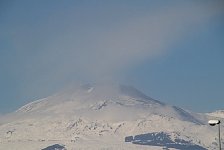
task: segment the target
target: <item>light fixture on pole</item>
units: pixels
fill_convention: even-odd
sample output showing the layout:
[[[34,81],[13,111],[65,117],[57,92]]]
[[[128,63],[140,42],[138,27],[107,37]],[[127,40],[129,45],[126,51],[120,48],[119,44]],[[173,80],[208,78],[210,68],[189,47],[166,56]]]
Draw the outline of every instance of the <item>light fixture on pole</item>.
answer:
[[[218,125],[218,129],[219,143],[219,150],[221,150],[221,144],[220,131],[220,122],[221,124],[220,120],[210,120],[208,121],[209,125],[214,126],[217,124]]]

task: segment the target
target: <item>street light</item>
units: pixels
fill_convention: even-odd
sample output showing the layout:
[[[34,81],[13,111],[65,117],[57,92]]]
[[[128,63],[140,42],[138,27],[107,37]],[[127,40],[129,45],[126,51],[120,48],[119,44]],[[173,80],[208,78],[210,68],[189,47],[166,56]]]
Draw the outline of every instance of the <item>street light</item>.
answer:
[[[220,131],[220,122],[221,124],[220,120],[210,120],[208,121],[209,125],[214,126],[217,124],[218,124],[218,129],[219,143],[219,150],[221,150],[221,144]]]

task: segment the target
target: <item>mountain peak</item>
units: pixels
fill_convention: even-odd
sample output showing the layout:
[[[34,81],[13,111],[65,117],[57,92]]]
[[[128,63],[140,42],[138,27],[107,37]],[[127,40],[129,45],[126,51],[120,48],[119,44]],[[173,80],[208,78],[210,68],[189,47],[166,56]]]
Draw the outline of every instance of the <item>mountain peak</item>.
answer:
[[[165,104],[161,102],[156,100],[144,94],[135,88],[131,86],[127,85],[117,84],[86,84],[79,86],[74,88],[74,87],[55,94],[55,96],[63,96],[67,97],[72,95],[84,97],[102,99],[114,99],[118,100],[121,97],[129,97],[129,99],[131,99],[141,101],[147,103],[158,104],[163,105]]]
[[[116,120],[123,120],[127,119],[134,120],[140,117],[144,117],[149,116],[153,114],[159,114],[163,116],[171,117],[186,121],[192,122],[198,124],[202,124],[201,121],[192,116],[192,114],[177,107],[170,106],[163,103],[159,101],[155,100],[148,96],[147,96],[135,88],[130,86],[123,85],[119,85],[111,84],[112,85],[104,84],[92,84],[87,84],[61,92],[43,99],[32,102],[20,108],[17,112],[32,114],[43,114],[52,115],[56,114],[65,115],[71,115],[78,114],[81,116],[85,116],[88,118],[109,119]]]
[[[91,106],[105,104],[112,106],[111,105],[115,105],[131,106],[138,105],[138,107],[144,107],[154,105],[164,105],[163,103],[153,99],[151,97],[147,96],[135,88],[131,86],[129,86],[118,84],[85,84],[80,86],[67,89],[63,91],[50,96],[43,99],[32,102],[20,108],[17,112],[34,112],[32,111],[40,112],[50,110],[61,107],[60,109],[63,110],[69,111],[69,109],[73,109],[70,111],[76,110],[82,108],[94,108]],[[72,106],[72,105],[75,107],[69,107]],[[66,106],[69,104],[70,106]]]

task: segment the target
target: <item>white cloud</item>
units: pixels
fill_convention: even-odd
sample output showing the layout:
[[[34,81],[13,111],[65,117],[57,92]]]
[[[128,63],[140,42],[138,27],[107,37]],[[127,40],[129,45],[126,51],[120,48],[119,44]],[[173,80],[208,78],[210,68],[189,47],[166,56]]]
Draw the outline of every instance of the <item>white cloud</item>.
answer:
[[[171,47],[182,40],[188,33],[197,32],[198,28],[208,23],[217,16],[224,14],[223,0],[203,1],[171,1],[167,2],[151,1],[146,4],[151,6],[146,6],[142,9],[144,1],[138,2],[133,2],[139,5],[127,4],[120,6],[119,2],[112,1],[113,5],[104,4],[108,2],[98,2],[102,4],[93,6],[88,3],[80,4],[76,1],[72,4],[67,4],[70,2],[46,2],[39,1],[33,2],[25,0],[26,1],[15,1],[8,3],[7,7],[1,11],[0,30],[1,53],[0,57],[2,70],[1,74],[7,81],[2,83],[2,89],[8,86],[17,94],[16,98],[23,100],[43,97],[49,95],[70,82],[91,82],[107,79],[116,78],[119,74],[145,60],[160,57],[169,53]]]
[[[33,25],[34,27],[30,28],[26,25],[12,30],[15,41],[15,47],[19,49],[24,49],[28,51],[35,49],[39,51],[32,58],[27,58],[30,64],[25,63],[25,68],[31,71],[33,70],[33,74],[38,71],[45,72],[45,75],[40,75],[40,78],[53,78],[57,80],[74,76],[74,78],[79,76],[95,80],[108,76],[112,76],[126,68],[148,59],[166,54],[169,47],[178,42],[189,32],[197,32],[197,27],[207,22],[213,17],[218,14],[223,13],[223,2],[207,2],[209,1],[197,2],[190,1],[188,2],[179,2],[171,7],[164,6],[158,9],[154,9],[148,12],[141,13],[137,13],[132,16],[124,17],[122,8],[111,12],[106,12],[105,15],[100,10],[95,14],[81,9],[68,11],[63,14],[59,13],[52,13],[50,17],[46,21],[39,25]],[[110,19],[110,15],[115,13],[121,16],[117,19]]]
[[[84,37],[79,37],[75,35],[77,28],[70,28],[70,34],[64,37],[65,41],[60,37],[56,43],[55,47],[60,47],[59,51],[67,51],[69,53],[60,59],[65,61],[62,68],[67,69],[74,73],[78,71],[90,78],[101,78],[108,75],[115,74],[123,69],[146,59],[164,54],[171,45],[176,43],[188,33],[186,32],[197,32],[197,27],[209,21],[209,19],[222,12],[221,7],[212,3],[186,3],[184,4],[179,4],[172,7],[167,7],[161,8],[152,13],[142,15],[129,18],[124,18],[122,22],[113,25],[109,27],[102,27],[102,30],[90,30],[91,33],[84,34]],[[54,53],[55,48],[50,45],[47,49]],[[91,28],[91,25],[87,27]],[[72,41],[67,41],[69,39]]]

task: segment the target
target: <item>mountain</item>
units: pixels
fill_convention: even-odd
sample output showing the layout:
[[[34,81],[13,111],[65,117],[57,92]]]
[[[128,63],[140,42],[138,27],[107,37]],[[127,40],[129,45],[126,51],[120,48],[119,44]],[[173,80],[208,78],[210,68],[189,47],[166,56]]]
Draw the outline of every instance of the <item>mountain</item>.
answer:
[[[148,149],[160,149],[164,148],[169,149],[214,149],[217,147],[216,134],[216,129],[207,125],[208,116],[204,114],[200,114],[187,111],[176,106],[171,106],[147,96],[131,86],[117,85],[94,84],[94,85],[87,84],[79,87],[73,88],[60,92],[48,97],[27,104],[16,111],[1,118],[0,125],[0,145],[5,149],[58,149]]]
[[[224,110],[217,110],[217,111],[209,113],[207,113],[207,115],[218,118],[224,118]]]

